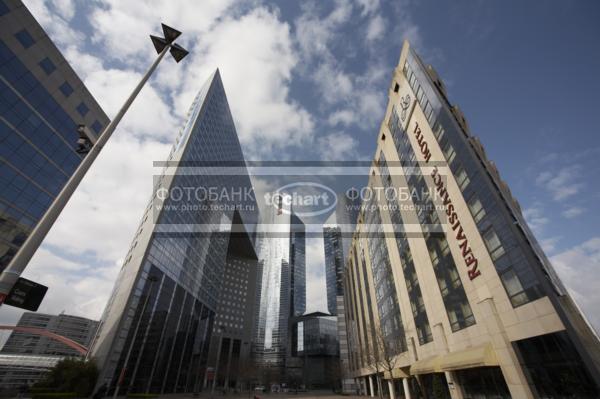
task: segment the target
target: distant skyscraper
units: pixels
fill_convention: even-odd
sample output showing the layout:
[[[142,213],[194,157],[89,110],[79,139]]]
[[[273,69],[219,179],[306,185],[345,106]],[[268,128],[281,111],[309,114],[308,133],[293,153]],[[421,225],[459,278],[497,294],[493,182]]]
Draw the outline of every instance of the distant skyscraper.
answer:
[[[340,372],[342,391],[346,393],[355,392],[355,385],[353,380],[350,376],[347,333],[343,295],[343,284],[345,265],[360,207],[358,191],[352,189],[342,195],[338,195],[338,199],[335,211],[328,219],[323,228],[324,252],[327,295],[327,304],[329,313],[337,316],[337,333],[339,349]]]
[[[77,152],[79,135],[76,127],[81,123],[89,127],[93,140],[110,121],[54,44],[20,0],[1,0],[0,5],[0,272],[8,265],[20,247],[79,164],[84,155]]]
[[[294,316],[302,315],[306,310],[306,241],[305,226],[301,219],[294,214],[291,217],[290,242],[290,254],[291,258],[290,262],[292,306],[291,313]]]
[[[338,295],[343,295],[343,290],[341,282],[337,278],[342,276],[344,265],[344,257],[342,243],[342,235],[341,228],[333,224],[328,224],[323,227],[324,252],[327,302],[327,306],[329,313],[333,315],[337,314],[337,308],[336,299]]]
[[[259,256],[259,266],[262,272],[262,279],[259,292],[259,312],[255,349],[257,361],[266,366],[279,367],[284,367],[287,333],[287,324],[282,323],[282,318],[288,319],[290,304],[289,300],[290,290],[289,283],[290,237],[290,216],[289,209],[284,212],[280,209],[273,208],[265,211],[262,224],[278,232],[260,237]],[[279,206],[284,207],[284,203]]]
[[[279,205],[270,209],[265,212],[263,223],[270,230],[261,239],[259,262],[262,273],[262,282],[259,290],[260,296],[258,300],[260,304],[255,342],[255,354],[258,362],[267,367],[275,368],[279,373],[284,373],[284,368],[289,349],[289,321],[291,316],[303,314],[306,306],[305,257],[305,231],[303,222],[294,214],[286,201],[281,201]]]
[[[337,315],[337,297],[343,295],[343,278],[345,259],[348,254],[352,237],[360,207],[360,203],[357,191],[351,189],[348,193],[338,195],[336,208],[324,225],[323,229],[325,269],[327,293],[327,304],[329,313],[333,315]]]
[[[49,332],[57,334],[70,339],[88,348],[89,348],[95,335],[98,324],[98,321],[88,319],[82,317],[63,314],[57,315],[53,315],[40,313],[24,312],[16,326],[21,327],[32,327],[45,330]],[[0,352],[4,354],[21,354],[44,355],[69,356],[81,356],[81,354],[74,349],[69,347],[62,343],[51,338],[30,333],[13,331],[4,346]]]
[[[112,392],[118,383],[122,392],[190,392],[210,384],[215,376],[214,369],[207,368],[211,340],[221,326],[232,334],[238,332],[245,323],[231,317],[231,309],[221,310],[222,317],[214,324],[219,304],[235,291],[246,289],[237,280],[246,272],[236,269],[256,261],[253,245],[258,212],[250,180],[218,69],[204,85],[191,106],[186,123],[174,145],[164,171],[155,183],[155,193],[143,216],[102,318],[92,356],[96,358],[101,369],[99,384],[106,382]],[[226,172],[224,167],[235,167],[235,173]],[[237,245],[232,245],[233,240],[240,240]]]

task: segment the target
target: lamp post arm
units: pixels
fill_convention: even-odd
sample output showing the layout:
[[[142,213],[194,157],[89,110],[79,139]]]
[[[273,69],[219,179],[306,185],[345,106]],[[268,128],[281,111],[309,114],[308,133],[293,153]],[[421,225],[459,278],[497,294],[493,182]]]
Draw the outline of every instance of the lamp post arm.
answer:
[[[0,306],[37,250],[87,172],[110,137],[136,97],[171,46],[165,46],[147,71],[114,118],[100,135],[88,154],[84,157],[75,171],[25,241],[9,264],[0,275]]]

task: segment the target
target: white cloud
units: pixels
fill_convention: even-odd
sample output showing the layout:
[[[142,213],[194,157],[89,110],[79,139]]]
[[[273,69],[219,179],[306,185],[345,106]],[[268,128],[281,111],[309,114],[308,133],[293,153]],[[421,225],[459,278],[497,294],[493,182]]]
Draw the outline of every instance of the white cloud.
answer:
[[[551,260],[561,278],[596,329],[600,332],[600,314],[598,310],[600,307],[600,290],[597,289],[600,285],[600,279],[598,271],[600,270],[600,237],[595,237],[564,251],[552,257]]]
[[[551,194],[553,199],[557,201],[562,201],[579,193],[583,185],[580,181],[580,165],[571,165],[562,168],[557,171],[546,171],[542,172],[537,176],[536,181],[537,184],[547,190]]]
[[[233,4],[233,0],[210,0],[200,1],[178,0],[146,2],[115,0],[103,0],[100,5],[93,11],[90,21],[95,32],[93,40],[104,46],[106,55],[122,61],[131,62],[133,57],[140,58],[140,49],[148,48],[149,44],[148,34],[162,34],[160,23],[163,22],[183,32],[180,42],[185,45],[192,45],[204,39],[201,34],[209,30],[212,26],[229,8]],[[151,58],[153,53],[148,53],[144,58]]]
[[[537,235],[541,235],[545,226],[549,223],[549,219],[544,215],[544,211],[541,204],[535,202],[531,207],[524,210],[523,215],[532,231]]]
[[[552,238],[541,239],[540,241],[540,245],[547,254],[554,252],[556,250],[556,246],[560,240],[562,238],[560,237],[550,237]]]
[[[359,5],[361,9],[361,15],[363,16],[376,12],[379,8],[380,4],[380,0],[356,0]]]
[[[562,213],[564,217],[571,219],[576,217],[584,213],[585,210],[581,207],[577,206],[573,206],[568,208]]]
[[[65,47],[76,44],[79,45],[84,42],[85,37],[82,33],[75,30],[71,27],[71,24],[66,21],[63,16],[51,12],[44,0],[25,0],[25,4],[31,13],[42,26],[52,40],[61,47]],[[68,15],[68,13],[65,9],[66,15]]]
[[[358,142],[351,136],[344,133],[337,132],[335,133],[331,133],[318,139],[318,145],[321,157],[321,159],[328,161],[337,160],[356,160],[358,157]]]
[[[72,19],[75,13],[75,5],[73,0],[52,0],[52,3],[56,10],[62,18],[68,21]]]
[[[347,126],[357,122],[357,117],[355,113],[351,110],[347,109],[341,109],[343,110],[338,110],[329,115],[327,121],[330,126],[335,126],[339,124]]]
[[[385,31],[386,26],[385,19],[381,15],[377,15],[370,19],[367,29],[366,39],[369,43],[382,38]]]

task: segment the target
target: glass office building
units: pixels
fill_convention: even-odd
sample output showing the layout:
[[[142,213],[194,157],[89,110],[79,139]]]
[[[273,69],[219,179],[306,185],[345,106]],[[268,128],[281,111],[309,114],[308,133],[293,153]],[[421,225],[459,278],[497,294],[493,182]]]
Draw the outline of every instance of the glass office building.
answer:
[[[445,86],[433,68],[424,64],[409,45],[405,43],[391,84],[385,118],[377,137],[377,147],[368,185],[375,194],[365,200],[354,236],[344,279],[344,297],[351,372],[364,394],[374,394],[380,389],[398,394],[459,398],[600,398],[600,344],[597,336],[564,287],[527,225],[518,204],[477,138],[470,133],[468,123],[459,108],[450,104]],[[396,352],[393,373],[374,373],[369,351],[377,350],[375,343],[380,333]],[[375,383],[379,379],[388,380],[382,384]]]
[[[290,352],[289,341],[290,318],[304,313],[306,304],[305,247],[305,224],[293,212],[289,202],[281,200],[276,206],[266,210],[263,221],[264,233],[261,237],[259,260],[262,277],[257,300],[259,304],[254,350],[256,361],[263,366],[270,369],[267,383],[284,382],[286,361]]]
[[[78,125],[85,124],[88,128],[91,142],[110,121],[58,49],[20,0],[0,0],[0,272],[7,266],[81,161],[84,154],[78,153]]]
[[[344,257],[342,243],[342,235],[341,228],[329,223],[323,227],[325,271],[327,295],[327,304],[328,312],[333,315],[337,314],[337,304],[336,299],[338,295],[343,295],[343,287],[341,278],[343,271]]]
[[[101,372],[98,384],[106,383],[112,393],[118,384],[120,392],[153,393],[191,392],[209,385],[215,377],[215,370],[207,367],[211,339],[223,322],[215,326],[215,318],[222,288],[231,285],[232,281],[225,279],[227,262],[236,262],[237,266],[256,261],[254,246],[258,210],[242,152],[218,69],[205,83],[190,108],[187,121],[178,136],[162,172],[155,180],[155,191],[135,235],[102,318],[91,354],[98,362]]]
[[[304,222],[296,215],[292,213],[291,217],[290,246],[290,252],[291,256],[290,263],[291,267],[290,271],[291,277],[290,285],[292,301],[291,315],[296,316],[304,314],[306,307],[306,238]]]
[[[327,293],[327,307],[330,314],[334,315],[338,314],[337,306],[338,298],[343,295],[343,278],[345,258],[348,254],[355,225],[360,207],[360,200],[358,192],[353,192],[351,188],[347,193],[337,195],[337,202],[335,210],[329,217],[323,226],[325,270]]]

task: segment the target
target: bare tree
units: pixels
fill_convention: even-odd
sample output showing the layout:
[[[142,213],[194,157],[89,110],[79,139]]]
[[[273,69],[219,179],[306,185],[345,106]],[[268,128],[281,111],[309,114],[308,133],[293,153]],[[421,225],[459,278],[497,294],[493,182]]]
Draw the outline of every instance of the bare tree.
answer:
[[[388,372],[393,386],[395,387],[395,381],[393,371],[397,366],[398,362],[397,351],[398,342],[397,342],[386,337],[380,325],[378,324],[373,326],[369,330],[371,333],[371,348],[367,352],[368,363],[377,372],[377,377],[378,389],[380,393],[379,397],[382,397],[382,385],[380,375],[382,373]]]

